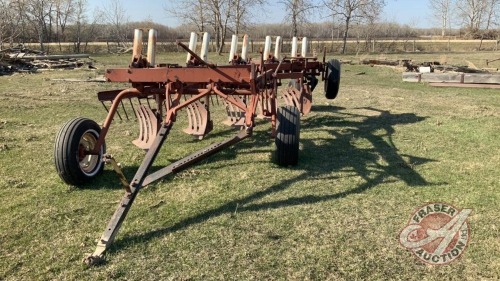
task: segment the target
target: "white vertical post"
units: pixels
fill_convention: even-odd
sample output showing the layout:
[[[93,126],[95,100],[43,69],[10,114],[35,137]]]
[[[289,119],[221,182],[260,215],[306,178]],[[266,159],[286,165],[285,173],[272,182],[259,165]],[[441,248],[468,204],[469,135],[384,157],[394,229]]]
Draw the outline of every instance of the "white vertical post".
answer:
[[[307,57],[308,49],[308,45],[309,43],[307,37],[303,37],[302,42],[302,49],[301,56],[303,57]]]
[[[231,62],[234,58],[235,55],[237,51],[238,38],[237,35],[232,35],[231,47],[229,57],[229,62]]]
[[[281,36],[277,36],[276,40],[274,56],[277,60],[280,60],[282,45],[282,38]]]
[[[293,37],[292,40],[291,52],[291,56],[292,58],[297,57],[297,47],[298,43],[297,41],[297,37]]]
[[[150,67],[154,67],[155,65],[156,45],[158,32],[154,29],[150,29],[149,31],[148,38],[148,43],[147,56],[148,66]]]
[[[202,47],[201,48],[200,57],[205,61],[207,61],[208,57],[208,52],[210,40],[210,34],[207,32],[206,31],[203,35]]]
[[[241,56],[242,60],[246,61],[247,60],[248,48],[249,41],[249,37],[246,33],[243,37],[242,49]]]
[[[142,54],[143,32],[141,29],[135,29],[134,32],[133,50],[133,54],[132,55],[134,59]]]
[[[271,48],[271,36],[266,36],[265,40],[264,53],[264,60],[267,60],[269,57],[270,52]]]
[[[196,50],[197,38],[197,34],[195,32],[191,32],[190,37],[189,46],[188,46],[191,51],[195,52]],[[186,63],[189,62],[190,58],[191,58],[191,54],[187,53]]]

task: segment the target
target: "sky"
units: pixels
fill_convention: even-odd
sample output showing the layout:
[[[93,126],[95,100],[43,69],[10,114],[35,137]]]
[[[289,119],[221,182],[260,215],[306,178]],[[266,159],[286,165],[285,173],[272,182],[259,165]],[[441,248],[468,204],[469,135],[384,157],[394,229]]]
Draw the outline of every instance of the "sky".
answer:
[[[430,20],[430,12],[428,6],[428,0],[386,0],[386,4],[381,20],[410,25],[414,27],[426,28],[433,27],[434,23]],[[120,0],[121,3],[131,21],[151,20],[158,23],[173,27],[177,26],[181,23],[180,19],[168,15],[167,9],[175,7],[175,0],[145,0],[141,1],[135,0]],[[284,17],[283,7],[275,1],[268,0],[269,4],[265,12],[259,11],[253,12],[258,18],[257,22],[266,23],[280,23],[284,21]],[[109,0],[88,0],[89,7],[87,11],[91,12],[97,7],[103,8],[109,5]],[[311,19],[311,21],[327,21],[321,18],[319,19]],[[322,0],[311,0],[321,4]]]

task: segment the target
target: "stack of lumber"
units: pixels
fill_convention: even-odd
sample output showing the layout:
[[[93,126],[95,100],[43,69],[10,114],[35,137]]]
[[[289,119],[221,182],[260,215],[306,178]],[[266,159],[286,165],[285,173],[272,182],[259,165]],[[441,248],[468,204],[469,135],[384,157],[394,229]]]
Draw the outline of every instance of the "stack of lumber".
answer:
[[[360,61],[361,64],[368,65],[382,65],[397,66],[400,64],[399,60],[395,60],[379,59],[364,59]]]
[[[500,89],[500,74],[496,73],[460,73],[456,72],[442,73],[425,73],[405,72],[403,75],[403,81],[410,82],[428,82],[431,86],[442,87],[457,87],[480,88],[496,88]]]
[[[0,75],[5,75],[17,72],[30,72],[42,69],[72,69],[84,66],[91,66],[91,61],[84,61],[81,59],[89,59],[89,55],[85,54],[57,55],[48,55],[42,52],[25,48],[22,45],[18,47],[0,50]]]

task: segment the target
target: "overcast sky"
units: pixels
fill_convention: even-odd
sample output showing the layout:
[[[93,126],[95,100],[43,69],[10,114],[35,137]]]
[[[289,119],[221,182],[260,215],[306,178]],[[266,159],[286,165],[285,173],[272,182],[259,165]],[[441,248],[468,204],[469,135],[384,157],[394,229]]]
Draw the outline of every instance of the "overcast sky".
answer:
[[[387,5],[382,16],[382,20],[401,23],[402,24],[408,24],[412,26],[426,28],[436,25],[431,19],[428,4],[428,0],[386,0]],[[177,18],[169,16],[165,9],[174,7],[176,1],[160,0],[145,0],[141,1],[135,0],[121,0],[122,5],[131,21],[139,21],[149,19],[168,26],[174,27],[180,24],[181,20]],[[280,23],[285,21],[285,16],[283,11],[282,4],[275,3],[278,1],[268,1],[269,3],[264,11],[253,11],[257,18],[256,22],[267,23]],[[97,7],[107,7],[109,0],[88,0],[89,6],[88,12],[92,12]],[[317,18],[310,21],[326,21],[327,19],[321,18]],[[321,4],[322,0],[311,0]]]

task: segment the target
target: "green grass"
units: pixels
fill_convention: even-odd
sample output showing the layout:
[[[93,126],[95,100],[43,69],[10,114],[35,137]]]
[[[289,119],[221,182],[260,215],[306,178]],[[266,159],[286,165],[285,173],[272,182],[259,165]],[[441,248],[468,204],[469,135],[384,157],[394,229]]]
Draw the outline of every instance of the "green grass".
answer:
[[[499,188],[500,154],[500,98],[498,90],[478,89],[434,88],[424,84],[402,83],[400,73],[389,68],[352,65],[343,66],[341,88],[338,99],[332,101],[324,99],[320,87],[315,91],[313,112],[302,119],[300,164],[292,168],[282,168],[272,163],[273,140],[269,138],[270,125],[260,120],[253,137],[226,150],[177,175],[151,185],[141,191],[102,266],[87,268],[80,262],[94,247],[123,193],[117,178],[109,167],[92,185],[80,189],[64,185],[56,174],[53,163],[53,140],[61,125],[72,117],[85,116],[102,123],[106,114],[94,95],[98,91],[128,86],[97,83],[71,83],[51,81],[52,78],[87,78],[103,73],[105,67],[128,65],[128,56],[112,57],[96,56],[99,68],[96,72],[79,70],[16,75],[0,77],[0,260],[0,280],[188,280],[229,280],[380,279],[432,280],[445,279],[496,280],[500,274]],[[398,236],[413,211],[427,202],[448,202],[458,207],[475,209],[469,220],[472,233],[470,245],[460,259],[448,266],[434,267],[424,265],[399,245]],[[180,132],[186,121],[182,114],[155,165],[164,165],[210,143],[227,138],[236,132],[220,124],[224,114],[219,110],[214,113],[215,129],[204,141],[196,141]],[[128,179],[132,177],[144,154],[130,143],[135,137],[135,122],[114,122],[107,140],[108,149],[124,166]],[[463,54],[449,54],[446,61],[458,64],[465,60]],[[159,61],[182,61],[185,55],[161,55]],[[429,59],[433,54],[422,54],[415,59]],[[471,55],[472,60],[483,61],[479,55]],[[499,52],[486,55],[500,57]]]

